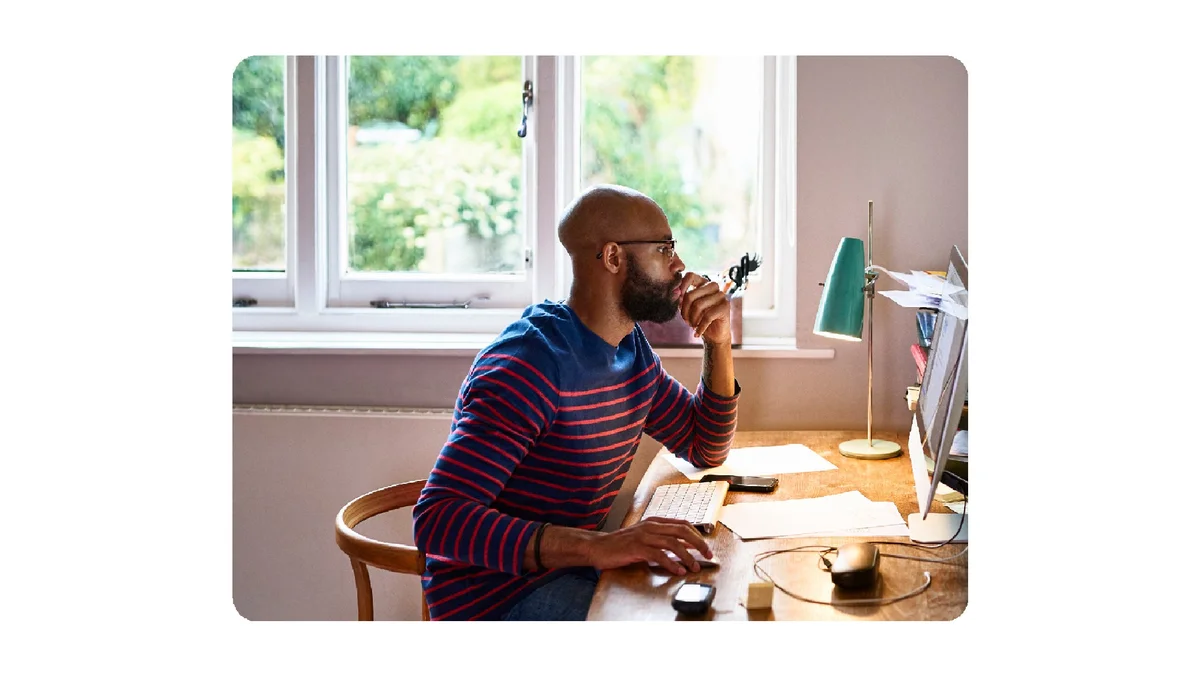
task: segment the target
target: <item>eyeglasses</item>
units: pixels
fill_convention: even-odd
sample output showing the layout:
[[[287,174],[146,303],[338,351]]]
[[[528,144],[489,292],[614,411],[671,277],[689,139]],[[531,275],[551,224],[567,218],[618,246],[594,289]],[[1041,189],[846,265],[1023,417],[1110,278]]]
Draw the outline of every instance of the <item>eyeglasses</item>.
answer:
[[[620,241],[612,242],[619,245],[638,244],[659,244],[658,253],[664,255],[668,260],[672,260],[675,256],[676,239],[668,240],[642,240]],[[602,259],[603,252],[599,252],[595,258]]]

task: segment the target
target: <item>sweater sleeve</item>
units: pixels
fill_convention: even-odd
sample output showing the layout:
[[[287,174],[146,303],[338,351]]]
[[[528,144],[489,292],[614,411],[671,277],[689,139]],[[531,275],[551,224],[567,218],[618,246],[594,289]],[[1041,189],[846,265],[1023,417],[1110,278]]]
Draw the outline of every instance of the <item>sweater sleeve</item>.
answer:
[[[735,391],[732,397],[720,396],[707,389],[701,381],[695,393],[688,392],[684,386],[662,369],[660,360],[656,354],[654,358],[658,373],[658,386],[646,423],[645,432],[668,448],[672,453],[697,467],[714,467],[724,462],[728,455],[736,428],[737,402],[741,389],[735,379]]]
[[[461,389],[452,428],[413,511],[415,542],[428,555],[514,574],[522,574],[524,553],[539,523],[506,515],[491,507],[516,467],[552,422],[558,405],[554,362],[534,349],[513,349],[500,346],[477,358]]]

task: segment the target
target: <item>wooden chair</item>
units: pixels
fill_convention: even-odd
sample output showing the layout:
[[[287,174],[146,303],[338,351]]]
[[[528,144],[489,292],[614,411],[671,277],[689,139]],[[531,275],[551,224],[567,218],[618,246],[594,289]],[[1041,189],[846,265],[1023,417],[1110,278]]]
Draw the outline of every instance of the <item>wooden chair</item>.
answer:
[[[422,479],[398,484],[376,490],[359,497],[345,505],[337,514],[335,537],[338,546],[350,559],[357,591],[358,619],[363,622],[373,620],[373,600],[368,565],[393,572],[422,575],[425,569],[425,554],[417,547],[374,540],[358,533],[352,529],[366,519],[394,510],[415,505],[426,482]],[[422,620],[429,620],[428,608],[422,590]]]

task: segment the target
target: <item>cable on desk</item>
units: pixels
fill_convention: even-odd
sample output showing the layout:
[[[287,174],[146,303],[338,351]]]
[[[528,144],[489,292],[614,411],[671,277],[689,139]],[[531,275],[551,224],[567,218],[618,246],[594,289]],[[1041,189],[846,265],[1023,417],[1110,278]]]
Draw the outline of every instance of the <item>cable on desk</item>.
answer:
[[[830,552],[839,550],[835,546],[821,545],[800,545],[793,548],[764,551],[754,557],[754,571],[759,579],[770,583],[778,590],[797,600],[824,605],[885,605],[916,596],[928,589],[933,582],[928,570],[922,570],[925,577],[923,584],[897,597],[863,599],[825,600],[812,599],[787,590],[759,565],[773,556],[784,554],[796,554],[796,552],[814,552],[817,556],[817,569],[824,573],[829,573],[830,562],[826,556]],[[944,559],[893,555],[884,555],[880,556],[892,556],[896,558],[911,558],[918,561],[949,561],[962,555],[961,553]],[[905,544],[903,543],[883,543],[887,544]],[[822,562],[826,567],[822,568]]]
[[[761,561],[776,555],[787,553],[813,552],[818,554],[818,569],[828,573],[828,568],[821,568],[821,563],[830,564],[825,555],[838,548],[822,545],[802,545],[793,548],[778,550],[769,550],[756,555],[753,567],[755,574],[761,579],[770,583],[781,592],[800,601],[833,606],[845,605],[849,606],[864,605],[885,605],[915,596],[925,591],[931,585],[931,577],[929,571],[924,571],[924,583],[907,593],[899,596],[877,599],[855,599],[835,601],[825,601],[804,597],[788,590],[775,581],[760,565]]]
[[[894,558],[937,563],[944,563],[952,561],[964,556],[967,552],[967,548],[965,547],[961,552],[945,558],[932,558],[920,556],[907,556],[898,554],[886,553],[881,551],[879,556]],[[869,544],[882,544],[906,546],[915,547],[921,549],[928,548],[921,545],[908,543],[886,542],[873,542]]]

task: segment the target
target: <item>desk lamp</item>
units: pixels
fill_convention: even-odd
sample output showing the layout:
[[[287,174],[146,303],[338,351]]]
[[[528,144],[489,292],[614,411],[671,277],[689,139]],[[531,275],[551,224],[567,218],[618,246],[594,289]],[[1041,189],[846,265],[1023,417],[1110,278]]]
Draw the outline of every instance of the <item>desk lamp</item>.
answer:
[[[873,202],[869,200],[866,257],[865,266],[862,239],[843,237],[837,249],[824,284],[813,330],[816,335],[857,342],[861,341],[863,328],[864,296],[866,300],[868,384],[867,409],[867,438],[843,442],[839,447],[841,454],[848,457],[863,459],[886,459],[901,455],[900,445],[893,442],[873,439],[872,403],[873,303],[877,273],[872,267],[871,248],[873,222]]]

